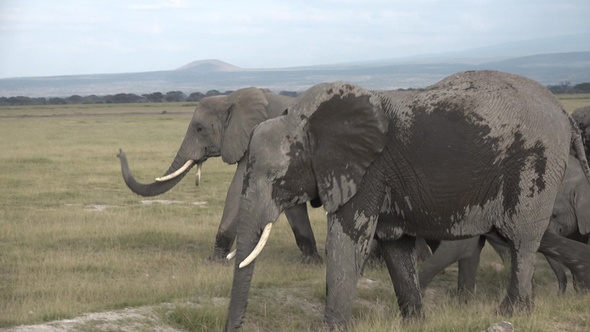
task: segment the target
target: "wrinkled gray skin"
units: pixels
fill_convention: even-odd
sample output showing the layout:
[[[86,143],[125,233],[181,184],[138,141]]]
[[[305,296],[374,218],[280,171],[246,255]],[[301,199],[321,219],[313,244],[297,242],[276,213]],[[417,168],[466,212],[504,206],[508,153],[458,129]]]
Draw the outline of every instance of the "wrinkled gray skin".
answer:
[[[574,110],[572,114],[572,118],[574,119],[581,131],[587,155],[590,154],[590,105],[586,106],[580,107]]]
[[[256,88],[248,88],[238,90],[226,96],[204,97],[199,103],[190,122],[185,136],[171,165],[164,175],[172,174],[188,160],[203,162],[209,158],[221,156],[224,162],[230,164],[239,163],[227,193],[222,217],[216,237],[213,254],[210,260],[223,261],[231,249],[236,235],[237,225],[237,216],[245,166],[242,162],[252,130],[261,122],[283,114],[295,98],[279,95]],[[309,220],[306,205],[303,203],[284,210],[294,234],[304,262],[322,262],[321,257],[317,251],[315,238]],[[121,170],[126,184],[135,193],[142,196],[154,196],[162,194],[173,188],[189,171],[189,169],[179,176],[168,181],[145,184],[138,183],[132,175],[124,152],[120,151]]]
[[[547,230],[560,236],[587,243],[590,230],[590,184],[587,180],[578,160],[570,154],[565,176],[560,186],[553,209],[552,215]],[[422,263],[419,274],[420,287],[424,289],[441,270],[458,261],[458,289],[460,294],[474,293],[478,266],[481,252],[486,240],[486,236],[482,236],[454,241],[442,241],[432,256]],[[548,254],[544,253],[547,260],[557,277],[560,293],[565,292],[567,285],[567,277],[560,263],[551,258]],[[580,280],[578,273],[584,273],[578,271],[574,260],[567,256],[566,265],[573,266],[574,288],[579,289],[590,284],[589,280]],[[501,239],[491,237],[490,241],[495,249],[507,244]],[[590,257],[590,248],[585,248],[586,257]],[[570,240],[566,240],[560,243],[571,245]],[[571,253],[573,249],[569,249],[564,254]],[[545,246],[551,248],[550,243]]]
[[[239,215],[236,259],[226,331],[238,330],[244,318],[255,261],[244,267],[239,266],[257,244],[266,225],[275,221],[284,209],[319,197],[327,213],[328,224],[325,322],[332,328],[346,324],[350,317],[358,278],[369,252],[369,244],[376,235],[394,286],[401,313],[406,319],[423,317],[422,300],[416,271],[415,236],[438,240],[450,240],[475,236],[491,232],[500,234],[509,241],[513,264],[507,293],[499,312],[510,314],[515,310],[529,310],[532,305],[532,279],[535,255],[550,219],[552,206],[565,171],[568,154],[572,140],[578,152],[584,155],[580,134],[573,130],[573,122],[552,94],[544,87],[523,77],[491,71],[475,71],[453,75],[415,95],[410,101],[400,102],[346,83],[319,84],[299,96],[286,115],[263,122],[254,131],[250,143]]]

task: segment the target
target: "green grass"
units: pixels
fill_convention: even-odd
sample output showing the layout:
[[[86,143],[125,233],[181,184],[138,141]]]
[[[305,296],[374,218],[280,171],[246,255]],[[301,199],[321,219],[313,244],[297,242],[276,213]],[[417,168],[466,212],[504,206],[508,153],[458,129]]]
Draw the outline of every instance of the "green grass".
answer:
[[[0,120],[0,274],[0,328],[74,317],[83,313],[171,303],[171,308],[160,309],[160,318],[165,324],[191,331],[217,331],[224,325],[234,265],[208,264],[205,259],[211,254],[226,191],[235,167],[225,165],[217,158],[204,164],[202,185],[196,188],[190,175],[170,192],[156,198],[180,202],[172,205],[140,203],[145,199],[130,192],[122,181],[117,153],[120,147],[124,149],[136,177],[146,183],[167,169],[183,137],[194,106],[182,104],[150,105],[102,105],[0,109],[0,116],[11,115]],[[351,331],[396,331],[483,331],[492,323],[507,318],[495,316],[494,311],[503,296],[508,273],[492,269],[492,264],[500,259],[486,247],[480,271],[477,295],[465,306],[453,291],[456,286],[456,265],[435,278],[424,299],[427,321],[406,326],[400,320],[393,290],[386,269],[379,266],[368,268],[359,286]],[[274,229],[266,249],[257,261],[244,331],[323,331],[325,265],[300,265],[298,251],[288,224],[282,219]],[[540,257],[536,274],[536,306],[532,315],[509,318],[518,331],[590,330],[590,297],[568,290],[565,296],[557,296],[557,283],[544,260]],[[322,209],[310,212],[320,252],[324,252],[325,216]],[[57,117],[17,117],[13,114],[43,115],[53,114],[95,114],[91,116]],[[162,114],[163,107],[168,111],[181,114]],[[151,113],[142,116],[131,113]]]

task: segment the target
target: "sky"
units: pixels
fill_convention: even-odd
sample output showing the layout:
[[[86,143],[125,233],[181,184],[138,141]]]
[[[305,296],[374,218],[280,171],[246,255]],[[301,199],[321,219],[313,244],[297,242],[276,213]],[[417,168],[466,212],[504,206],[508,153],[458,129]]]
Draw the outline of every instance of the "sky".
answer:
[[[351,0],[276,0],[229,0],[190,1],[186,0],[107,0],[97,1],[75,0],[0,0],[0,78],[156,71],[175,69],[195,60],[218,59],[243,68],[279,68],[399,58],[416,55],[464,50],[511,42],[564,35],[590,31],[590,0]]]

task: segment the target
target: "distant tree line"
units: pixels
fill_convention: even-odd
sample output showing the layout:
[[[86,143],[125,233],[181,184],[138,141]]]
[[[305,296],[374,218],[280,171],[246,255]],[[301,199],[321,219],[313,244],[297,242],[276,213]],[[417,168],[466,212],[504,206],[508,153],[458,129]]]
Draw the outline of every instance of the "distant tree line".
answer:
[[[234,91],[229,91],[221,92],[217,90],[210,90],[205,93],[195,92],[188,95],[181,91],[170,91],[166,93],[157,92],[139,95],[130,93],[121,93],[113,95],[103,95],[105,96],[90,95],[86,96],[74,95],[65,98],[55,97],[48,98],[42,97],[29,97],[25,96],[7,97],[0,97],[0,106],[38,105],[57,105],[80,104],[107,104],[130,103],[150,103],[173,102],[198,102],[204,97],[229,94]],[[290,91],[282,91],[278,94],[291,96],[295,96],[299,93]]]
[[[80,104],[107,104],[130,103],[150,103],[173,102],[197,102],[204,97],[229,94],[234,91],[229,91],[221,92],[217,90],[210,90],[205,93],[195,92],[188,95],[181,91],[170,91],[166,93],[157,92],[139,95],[130,93],[121,93],[113,95],[103,95],[105,96],[90,95],[86,96],[74,95],[65,98],[55,97],[48,98],[42,97],[37,98],[24,96],[8,97],[0,97],[0,106],[37,105],[57,105]],[[556,85],[551,85],[547,86],[549,90],[556,94],[571,93],[590,93],[590,83],[584,83],[573,85],[567,81]],[[282,91],[278,94],[289,96],[297,96],[299,92],[289,91]]]
[[[590,83],[584,83],[573,85],[568,81],[564,81],[557,85],[550,85],[549,84],[548,89],[555,94],[574,93],[590,93]]]

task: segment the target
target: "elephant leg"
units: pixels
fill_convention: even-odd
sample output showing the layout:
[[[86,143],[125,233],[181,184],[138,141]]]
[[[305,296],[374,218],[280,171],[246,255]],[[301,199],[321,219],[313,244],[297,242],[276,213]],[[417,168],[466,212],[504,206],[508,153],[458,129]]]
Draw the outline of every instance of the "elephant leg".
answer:
[[[590,246],[558,235],[547,231],[543,236],[539,250],[543,254],[557,261],[571,270],[572,275],[575,276],[575,281],[578,289],[589,290],[590,288],[590,264],[588,260],[590,256]]]
[[[326,294],[325,321],[331,330],[345,326],[351,314],[356,291],[357,283],[370,250],[370,244],[378,216],[378,206],[373,214],[357,214],[354,218],[363,218],[362,223],[366,221],[367,229],[361,233],[351,234],[349,230],[350,225],[332,213],[328,214],[328,234],[326,244]],[[351,225],[358,225],[362,221],[356,220]]]
[[[585,286],[584,279],[579,277],[577,274],[572,272],[572,280],[573,286],[575,291],[578,292],[586,291]]]
[[[518,245],[512,242],[510,243],[511,251],[511,271],[507,294],[505,298],[500,305],[499,309],[499,313],[506,316],[512,316],[516,311],[529,312],[533,306],[533,293],[532,280],[534,272],[534,265],[538,243],[539,242],[529,241],[525,244],[521,243]]]
[[[551,268],[554,272],[557,278],[559,287],[559,292],[560,294],[564,294],[566,290],[567,286],[567,276],[564,270],[562,265],[558,262],[549,257],[545,256],[546,259]]]
[[[416,238],[406,235],[397,240],[391,241],[386,241],[380,240],[379,245],[393,284],[401,314],[404,319],[419,319],[423,318],[422,298],[418,281],[416,268],[417,258],[415,247]]]
[[[479,265],[481,252],[484,246],[486,241],[485,237],[481,236],[479,237],[473,238],[470,248],[471,254],[466,257],[459,260],[458,263],[458,291],[460,296],[466,299],[468,295],[471,295],[475,293],[476,281]]]
[[[285,210],[285,214],[293,232],[297,245],[302,253],[302,261],[305,263],[322,263],[323,261],[317,250],[316,242],[307,211],[307,205],[304,203]]]
[[[225,258],[230,251],[235,239],[237,231],[238,212],[240,203],[240,197],[242,189],[246,163],[244,162],[239,162],[236,171],[228,189],[222,216],[216,237],[214,247],[214,254],[207,259],[213,261],[225,261]]]
[[[443,255],[441,251],[437,250],[432,256],[421,264],[420,270],[418,274],[420,287],[423,291],[427,287],[435,276],[447,267],[456,261],[456,257],[452,255],[442,257]]]
[[[441,241],[432,257],[422,263],[419,275],[420,285],[421,289],[425,289],[427,286],[438,273],[456,261],[465,262],[475,255],[479,256],[480,248],[478,251],[478,244],[481,240],[477,237],[453,241]],[[470,267],[465,265],[462,270],[460,265],[459,274],[459,287],[464,284],[461,280],[462,276],[467,280],[469,279]],[[477,265],[475,267],[477,270]]]

